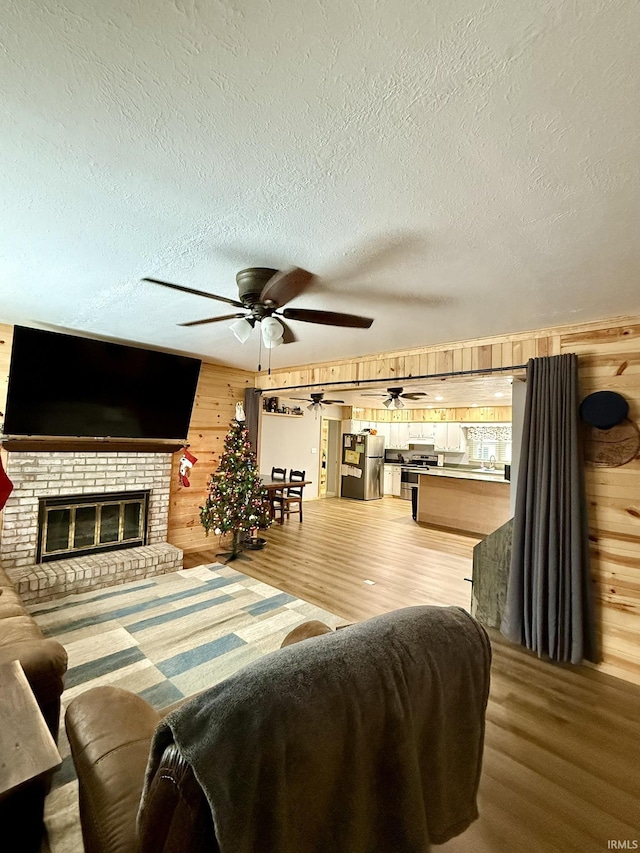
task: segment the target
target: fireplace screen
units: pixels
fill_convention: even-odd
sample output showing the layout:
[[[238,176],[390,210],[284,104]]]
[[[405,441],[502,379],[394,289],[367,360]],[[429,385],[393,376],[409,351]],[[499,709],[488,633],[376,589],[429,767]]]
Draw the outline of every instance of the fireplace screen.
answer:
[[[39,500],[39,528],[37,562],[41,562],[130,547],[134,547],[146,544],[149,489],[144,491],[43,498]]]

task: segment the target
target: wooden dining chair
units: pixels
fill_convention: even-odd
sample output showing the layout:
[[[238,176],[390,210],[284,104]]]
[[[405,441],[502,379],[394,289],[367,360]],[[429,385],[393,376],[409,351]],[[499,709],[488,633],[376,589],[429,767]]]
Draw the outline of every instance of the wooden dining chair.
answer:
[[[272,519],[275,518],[276,511],[282,507],[281,500],[285,495],[285,489],[276,489],[269,491],[270,502],[271,506],[271,515]],[[275,481],[280,480],[285,482],[287,477],[287,468],[272,467],[271,472],[271,479]],[[283,515],[281,510],[280,523],[282,523]]]
[[[304,484],[297,486],[289,486],[281,500],[279,507],[281,514],[281,524],[285,516],[290,517],[292,511],[298,511],[300,523],[303,521],[303,514],[302,499]],[[292,469],[290,473],[289,482],[297,482],[304,483],[306,472]]]

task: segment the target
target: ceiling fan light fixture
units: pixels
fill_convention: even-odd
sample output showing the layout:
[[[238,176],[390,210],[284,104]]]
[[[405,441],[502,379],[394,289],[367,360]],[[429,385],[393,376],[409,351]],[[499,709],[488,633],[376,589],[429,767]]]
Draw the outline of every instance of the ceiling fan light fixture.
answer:
[[[263,339],[266,345],[268,341],[277,341],[282,342],[284,332],[284,328],[280,322],[274,317],[265,317],[261,322],[261,327]]]
[[[266,349],[272,349],[277,347],[283,343],[283,338],[281,337],[274,340],[265,339],[264,334],[262,340]]]
[[[399,398],[395,400],[395,408],[398,409],[402,409],[404,408],[404,404]]]
[[[274,317],[265,317],[261,322],[261,332],[264,345],[268,350],[276,347],[283,343],[284,328],[280,322]]]
[[[383,401],[383,405],[387,408],[393,408],[394,406],[393,407],[394,402],[392,398],[389,398]]]
[[[241,343],[245,343],[251,335],[252,327],[250,323],[244,318],[240,318],[233,322],[229,327],[235,336]]]

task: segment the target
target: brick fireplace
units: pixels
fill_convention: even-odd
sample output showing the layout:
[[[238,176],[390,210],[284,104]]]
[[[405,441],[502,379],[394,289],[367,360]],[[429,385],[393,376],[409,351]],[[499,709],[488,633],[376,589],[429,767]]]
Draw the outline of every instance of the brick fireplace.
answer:
[[[48,451],[9,452],[6,467],[14,489],[3,511],[3,525],[0,543],[0,562],[14,582],[25,601],[47,600],[68,594],[129,581],[182,568],[182,551],[166,542],[167,532],[172,455],[166,452],[108,451]],[[78,556],[70,549],[59,548],[63,558],[38,562],[39,528],[43,505],[53,507],[51,519],[63,519],[61,511],[56,517],[56,504],[62,507],[80,506],[80,510],[68,509],[75,525],[76,512],[87,514],[92,506],[96,507],[96,530],[101,513],[114,517],[116,500],[112,493],[117,493],[121,516],[120,528],[131,515],[129,496],[144,494],[144,535],[134,547],[113,547],[109,550],[94,548]],[[68,543],[73,546],[72,535]]]

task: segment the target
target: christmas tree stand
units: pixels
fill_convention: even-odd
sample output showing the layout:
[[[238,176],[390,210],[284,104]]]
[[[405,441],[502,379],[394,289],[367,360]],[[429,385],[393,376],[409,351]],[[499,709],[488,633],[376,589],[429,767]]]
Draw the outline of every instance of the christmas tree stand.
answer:
[[[236,559],[243,559],[251,561],[251,557],[243,553],[243,544],[246,531],[238,531],[234,531],[231,546],[231,551],[218,553],[215,557],[224,558],[224,563],[227,564]]]

